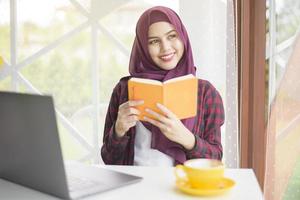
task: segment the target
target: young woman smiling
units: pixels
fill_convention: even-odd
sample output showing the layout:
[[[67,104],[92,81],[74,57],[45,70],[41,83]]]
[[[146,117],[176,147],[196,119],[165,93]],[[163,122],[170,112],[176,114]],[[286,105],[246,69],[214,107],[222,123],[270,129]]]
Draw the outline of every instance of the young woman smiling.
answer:
[[[146,110],[152,115],[156,116],[158,120],[147,118],[142,122],[138,120],[139,111],[134,107],[143,103],[143,100],[133,101],[128,101],[127,82],[131,77],[146,78],[162,81],[189,74],[196,74],[190,42],[186,30],[179,17],[174,11],[166,7],[158,6],[147,10],[142,14],[137,23],[136,30],[136,37],[132,49],[129,66],[129,70],[130,76],[121,78],[119,82],[113,90],[107,113],[104,131],[103,144],[101,151],[103,161],[107,164],[134,165],[141,165],[156,166],[161,165],[172,166],[192,158],[205,158],[222,159],[221,133],[220,128],[224,122],[224,112],[222,100],[218,92],[212,84],[205,80],[198,79],[198,99],[197,116],[181,120],[166,107],[160,104],[157,105],[164,115],[159,114],[149,109]]]

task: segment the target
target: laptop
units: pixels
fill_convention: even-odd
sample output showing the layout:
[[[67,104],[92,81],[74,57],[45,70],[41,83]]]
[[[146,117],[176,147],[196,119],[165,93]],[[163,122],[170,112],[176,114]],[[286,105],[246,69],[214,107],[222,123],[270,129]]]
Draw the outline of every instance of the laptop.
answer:
[[[56,120],[53,100],[51,96],[46,96],[8,92],[0,92],[0,178],[52,195],[65,199],[75,199],[138,182],[143,178],[140,177],[118,172],[99,167],[95,167],[77,163],[69,163],[66,167],[63,161]]]

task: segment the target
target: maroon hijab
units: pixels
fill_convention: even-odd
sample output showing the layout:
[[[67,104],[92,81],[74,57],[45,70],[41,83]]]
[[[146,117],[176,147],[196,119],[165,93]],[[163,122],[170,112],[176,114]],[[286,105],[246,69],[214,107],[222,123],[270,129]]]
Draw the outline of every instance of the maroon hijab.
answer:
[[[179,17],[174,11],[169,8],[160,6],[156,6],[145,11],[138,20],[136,28],[136,37],[132,48],[129,66],[129,72],[132,77],[147,78],[163,81],[180,76],[191,74],[195,75],[196,69],[194,66],[192,51],[186,29],[185,28]],[[152,60],[148,51],[148,30],[150,25],[160,21],[168,22],[173,25],[184,45],[184,52],[182,58],[174,69],[168,70],[164,70],[155,65],[155,64]],[[174,158],[177,163],[183,163],[186,159],[184,150],[182,146],[167,139],[158,128],[146,122],[142,122],[152,133],[152,138],[151,147],[160,151]],[[194,125],[195,117],[182,120],[183,123],[191,132]]]

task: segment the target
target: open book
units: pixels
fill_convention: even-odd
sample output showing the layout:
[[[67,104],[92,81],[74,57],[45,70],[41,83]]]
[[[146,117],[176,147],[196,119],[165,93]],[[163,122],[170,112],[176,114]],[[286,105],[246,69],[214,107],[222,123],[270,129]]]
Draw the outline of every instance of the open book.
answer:
[[[162,82],[156,80],[140,78],[131,78],[128,82],[128,94],[129,100],[144,100],[144,104],[136,107],[141,111],[141,115],[139,116],[139,120],[144,120],[143,117],[146,116],[152,118],[154,117],[143,110],[148,107],[156,112],[163,114],[157,107],[155,103],[159,103],[165,106],[172,112],[180,119],[183,119],[195,116],[197,112],[197,100],[198,80],[194,75],[190,74],[184,76],[178,77]]]

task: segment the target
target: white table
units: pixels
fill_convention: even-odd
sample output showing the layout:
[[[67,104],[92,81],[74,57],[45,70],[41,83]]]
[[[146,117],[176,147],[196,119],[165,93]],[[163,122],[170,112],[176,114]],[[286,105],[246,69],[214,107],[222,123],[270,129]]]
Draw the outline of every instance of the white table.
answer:
[[[216,200],[214,199],[223,200],[263,200],[263,196],[262,193],[252,169],[226,169],[225,176],[234,180],[237,184],[230,191],[220,196],[208,197],[190,196],[183,193],[176,189],[175,185],[174,168],[168,167],[147,167],[125,166],[103,166],[103,167],[144,177],[144,178],[141,182],[116,189],[92,196],[85,198],[85,200],[121,200],[119,199],[126,200],[142,200],[146,199],[159,200],[175,200],[179,199]],[[0,199],[11,200],[19,199],[38,200],[52,200],[57,198],[53,197],[7,181],[0,179]]]

